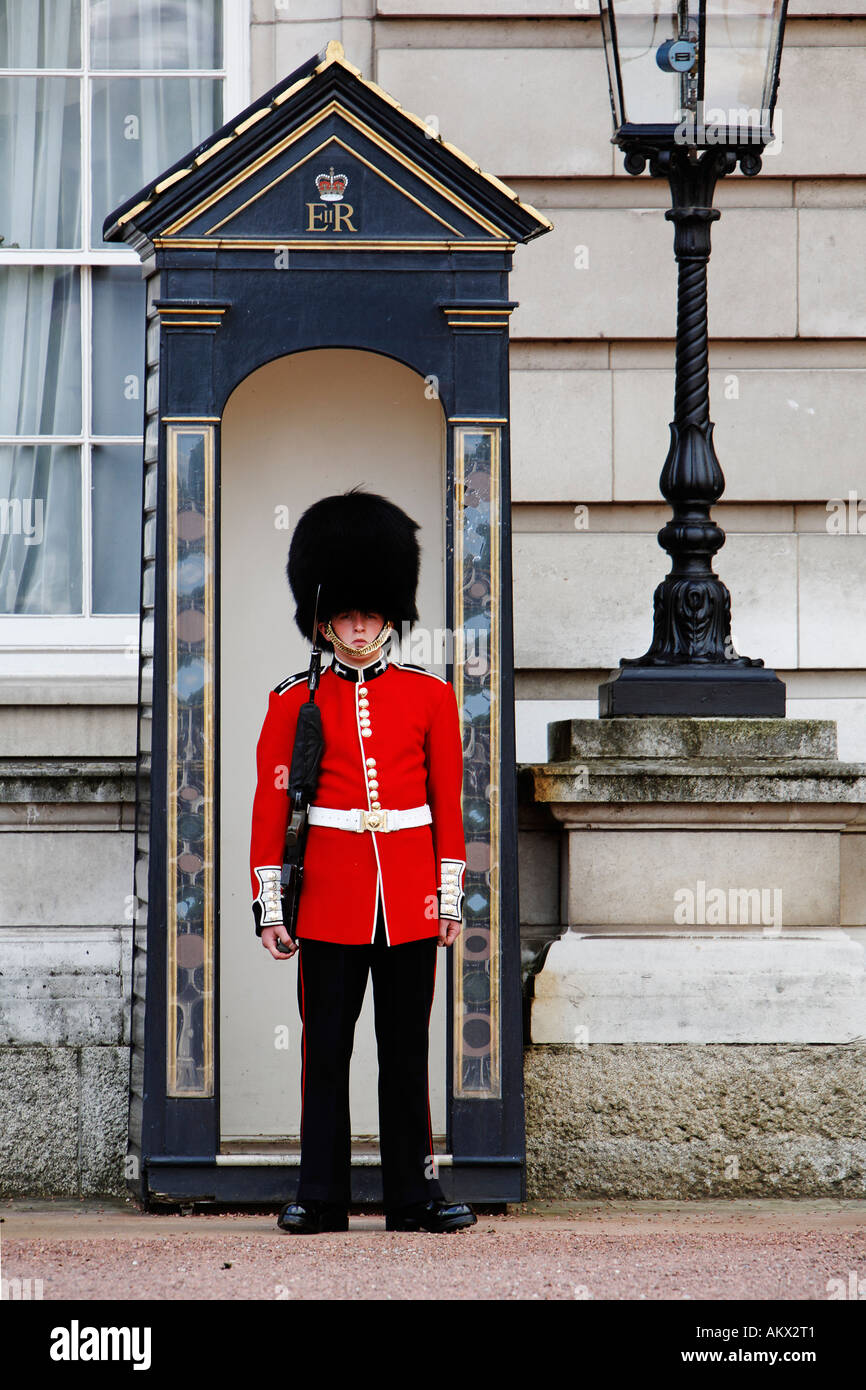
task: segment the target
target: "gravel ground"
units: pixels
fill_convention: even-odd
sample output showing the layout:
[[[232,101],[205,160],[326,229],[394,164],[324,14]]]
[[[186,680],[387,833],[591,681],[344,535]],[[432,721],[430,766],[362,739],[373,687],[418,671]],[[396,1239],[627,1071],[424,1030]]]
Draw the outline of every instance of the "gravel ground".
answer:
[[[372,1215],[352,1216],[349,1233],[302,1237],[284,1235],[275,1229],[275,1213],[144,1214],[124,1204],[0,1203],[3,1278],[42,1279],[43,1299],[212,1300],[332,1299],[517,1300],[827,1300],[832,1289],[866,1287],[866,1202],[785,1203],[756,1201],[731,1203],[594,1203],[510,1209],[508,1215],[480,1216],[476,1228],[447,1236],[385,1233],[383,1218]]]

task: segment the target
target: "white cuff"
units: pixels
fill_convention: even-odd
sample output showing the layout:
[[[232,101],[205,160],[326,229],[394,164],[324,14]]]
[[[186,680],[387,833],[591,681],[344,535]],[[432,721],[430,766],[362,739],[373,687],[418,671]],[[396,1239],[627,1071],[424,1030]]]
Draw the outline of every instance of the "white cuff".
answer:
[[[441,863],[441,885],[439,889],[439,917],[462,922],[462,907],[464,898],[463,885],[463,876],[466,866],[466,861],[442,858]]]
[[[263,866],[253,869],[261,888],[254,902],[262,906],[261,927],[283,925],[281,882],[281,866]]]

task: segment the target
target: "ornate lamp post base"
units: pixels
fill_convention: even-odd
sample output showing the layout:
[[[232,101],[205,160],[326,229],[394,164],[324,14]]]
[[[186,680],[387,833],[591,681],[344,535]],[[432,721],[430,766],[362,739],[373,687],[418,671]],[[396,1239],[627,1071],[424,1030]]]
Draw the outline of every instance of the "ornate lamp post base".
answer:
[[[625,666],[614,679],[599,685],[599,717],[604,718],[630,716],[763,717],[784,717],[786,712],[786,684],[771,670],[757,666],[746,668],[708,664],[704,666]]]

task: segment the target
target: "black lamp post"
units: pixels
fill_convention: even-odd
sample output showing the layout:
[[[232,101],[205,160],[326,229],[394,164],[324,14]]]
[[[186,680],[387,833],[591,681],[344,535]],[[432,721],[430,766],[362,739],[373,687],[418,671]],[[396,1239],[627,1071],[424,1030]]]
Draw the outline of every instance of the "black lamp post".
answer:
[[[724,479],[713,445],[709,407],[707,281],[711,223],[721,215],[712,205],[716,181],[739,166],[744,175],[755,176],[761,168],[761,152],[771,139],[787,0],[683,0],[665,5],[659,0],[599,0],[614,122],[613,142],[624,150],[626,172],[638,176],[649,163],[650,173],[669,180],[678,280],[675,405],[670,447],[659,485],[674,514],[657,536],[673,565],[655,592],[653,642],[643,657],[621,660],[619,675],[599,687],[600,716],[635,715],[785,716],[785,684],[758,659],[739,656],[731,647],[730,594],[712,568],[712,558],[725,542],[724,533],[710,517],[710,507],[723,493]]]

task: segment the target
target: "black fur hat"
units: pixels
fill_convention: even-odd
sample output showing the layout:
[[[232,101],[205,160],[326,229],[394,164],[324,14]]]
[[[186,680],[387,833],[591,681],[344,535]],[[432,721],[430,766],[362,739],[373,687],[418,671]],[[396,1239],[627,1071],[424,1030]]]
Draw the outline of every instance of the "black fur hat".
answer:
[[[400,630],[402,623],[417,623],[416,593],[420,564],[420,549],[415,533],[420,527],[395,504],[379,494],[364,492],[359,485],[342,494],[325,497],[310,506],[300,517],[291,540],[286,571],[296,603],[295,622],[307,642],[312,640],[317,588],[321,582],[317,621],[325,622],[347,608],[380,613]],[[330,651],[334,647],[317,632],[318,645]]]

